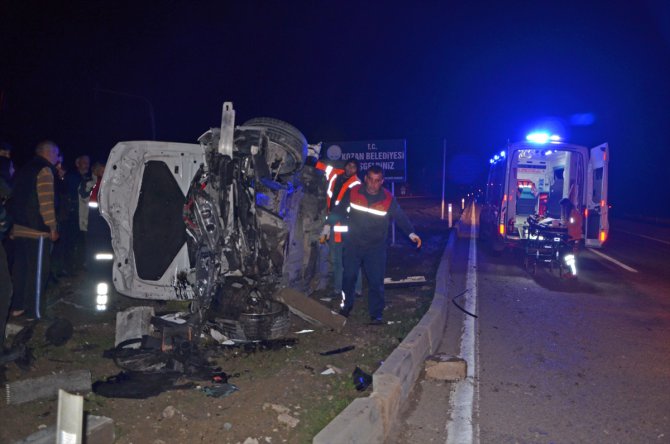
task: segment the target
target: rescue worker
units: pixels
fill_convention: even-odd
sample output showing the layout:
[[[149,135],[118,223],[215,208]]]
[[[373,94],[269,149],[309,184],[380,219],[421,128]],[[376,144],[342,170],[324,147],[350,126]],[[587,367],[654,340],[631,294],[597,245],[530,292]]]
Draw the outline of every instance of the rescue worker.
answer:
[[[357,175],[359,167],[358,161],[353,158],[347,160],[343,169],[336,168],[318,160],[321,148],[321,143],[308,146],[308,155],[316,168],[324,172],[325,179],[328,183],[326,193],[326,208],[327,214],[326,221],[320,236],[320,243],[324,244],[328,241],[330,260],[332,265],[333,283],[334,294],[341,298],[342,290],[343,264],[343,251],[344,239],[348,230],[346,223],[347,215],[347,205],[341,205],[342,201],[347,201],[351,188],[361,183]],[[355,290],[357,295],[362,295],[362,277],[359,272]],[[307,163],[310,163],[309,157]]]
[[[320,239],[321,243],[328,242],[330,258],[332,263],[333,283],[334,293],[339,297],[342,292],[343,264],[343,241],[348,231],[346,206],[341,204],[343,200],[347,200],[350,190],[361,183],[357,175],[359,165],[357,159],[348,159],[343,170],[330,167],[321,162],[317,163],[316,167],[325,171],[325,177],[328,182],[327,195],[327,214],[326,223],[323,228]],[[359,271],[356,284],[356,295],[362,294],[362,278]]]
[[[414,231],[414,227],[389,191],[382,187],[384,181],[383,170],[375,165],[367,171],[363,185],[357,185],[351,189],[348,205],[349,216],[348,223],[349,232],[345,241],[344,256],[343,297],[339,314],[348,317],[354,305],[354,286],[358,270],[362,267],[368,280],[368,308],[371,324],[383,324],[383,311],[385,306],[384,293],[384,279],[386,263],[387,237],[390,220],[394,218],[401,230],[407,234],[412,242],[417,243],[417,248],[421,248],[421,239]]]

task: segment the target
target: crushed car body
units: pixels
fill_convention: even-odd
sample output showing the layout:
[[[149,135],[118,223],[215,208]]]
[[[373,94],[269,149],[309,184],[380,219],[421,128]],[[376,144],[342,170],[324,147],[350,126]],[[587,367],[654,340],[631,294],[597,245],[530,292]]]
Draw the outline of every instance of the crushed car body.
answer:
[[[214,317],[223,323],[228,337],[242,336],[246,339],[275,339],[288,329],[288,309],[271,297],[279,288],[290,287],[307,292],[325,287],[325,254],[319,249],[318,234],[324,217],[325,205],[320,197],[324,192],[325,183],[314,168],[303,168],[307,149],[307,141],[300,131],[285,122],[269,118],[255,118],[235,127],[235,111],[229,101],[223,107],[221,127],[208,130],[198,138],[198,144],[146,141],[120,142],[111,150],[98,198],[101,213],[110,227],[114,254],[113,283],[118,293],[135,298],[149,300],[191,300],[188,323],[198,330]]]

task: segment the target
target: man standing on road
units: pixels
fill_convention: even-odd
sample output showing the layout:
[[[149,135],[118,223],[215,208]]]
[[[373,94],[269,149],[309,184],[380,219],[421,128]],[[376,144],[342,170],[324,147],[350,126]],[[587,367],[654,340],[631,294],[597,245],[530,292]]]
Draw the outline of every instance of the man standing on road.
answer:
[[[25,313],[28,318],[40,318],[41,302],[50,269],[50,251],[51,243],[57,241],[59,237],[56,219],[56,207],[54,189],[54,166],[59,160],[59,147],[51,141],[43,141],[38,144],[35,151],[36,157],[17,172],[10,209],[14,224],[10,235],[15,239],[16,250],[13,271],[14,285],[13,316],[19,316]]]
[[[367,172],[364,185],[352,187],[349,198],[349,213],[348,226],[349,230],[344,250],[343,299],[341,305],[340,314],[346,317],[351,313],[354,301],[354,286],[358,270],[362,266],[368,281],[368,308],[371,322],[375,324],[383,324],[383,311],[385,306],[384,293],[384,279],[386,263],[387,237],[390,219],[394,218],[401,230],[407,234],[412,242],[417,243],[417,248],[421,248],[421,239],[415,233],[414,227],[389,191],[382,187],[384,181],[383,170],[377,166],[372,166]]]

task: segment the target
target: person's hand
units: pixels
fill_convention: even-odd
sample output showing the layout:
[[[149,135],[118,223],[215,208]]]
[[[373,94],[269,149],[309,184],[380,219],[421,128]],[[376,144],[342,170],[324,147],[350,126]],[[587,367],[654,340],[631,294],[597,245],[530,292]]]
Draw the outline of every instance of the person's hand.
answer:
[[[319,240],[321,244],[323,244],[327,242],[330,236],[331,227],[329,224],[325,224],[322,230]]]
[[[50,233],[50,239],[52,242],[56,242],[59,238],[59,232],[56,230],[51,230]]]
[[[415,243],[417,244],[417,245],[416,249],[421,248],[422,242],[420,237],[414,233],[411,233],[409,236],[410,240]]]
[[[322,146],[322,142],[320,142],[316,144],[308,144],[307,152],[307,156],[315,159],[319,159],[320,153]]]

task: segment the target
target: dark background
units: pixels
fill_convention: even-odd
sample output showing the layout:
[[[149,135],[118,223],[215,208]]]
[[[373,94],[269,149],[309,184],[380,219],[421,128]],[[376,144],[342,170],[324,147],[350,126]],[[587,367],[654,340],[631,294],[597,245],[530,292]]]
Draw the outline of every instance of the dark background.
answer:
[[[655,0],[589,2],[585,1],[464,1],[384,2],[286,1],[26,2],[0,1],[0,137],[13,145],[16,162],[22,164],[38,141],[46,137],[59,143],[70,167],[77,154],[88,153],[102,161],[118,140],[152,139],[151,107],[158,140],[193,142],[210,127],[219,126],[222,102],[234,101],[238,124],[251,117],[268,116],[288,121],[300,129],[310,141],[407,138],[409,183],[413,191],[437,194],[441,193],[442,149],[445,139],[448,152],[448,192],[453,196],[485,181],[489,158],[509,141],[522,140],[528,131],[548,125],[570,142],[590,146],[609,141],[611,152],[610,200],[613,212],[670,216],[666,176],[670,174],[670,2]]]

